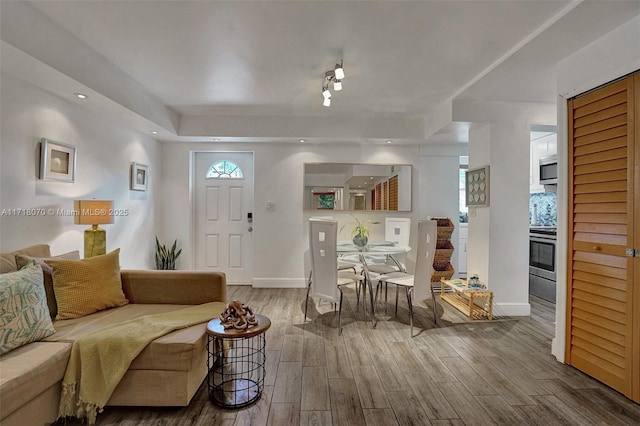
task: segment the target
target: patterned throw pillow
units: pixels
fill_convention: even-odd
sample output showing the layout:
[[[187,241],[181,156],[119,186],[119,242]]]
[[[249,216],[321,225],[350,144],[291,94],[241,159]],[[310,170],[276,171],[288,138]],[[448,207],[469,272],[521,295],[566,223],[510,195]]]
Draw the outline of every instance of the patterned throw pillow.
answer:
[[[128,302],[123,293],[120,275],[119,256],[119,248],[107,254],[79,260],[45,259],[45,263],[52,267],[53,285],[58,311],[56,320],[79,318],[98,311],[127,304]]]
[[[47,304],[52,318],[55,318],[57,314],[57,304],[53,287],[52,268],[43,261],[48,258],[57,259],[64,259],[79,260],[80,258],[79,251],[78,250],[51,257],[34,257],[18,254],[14,257],[18,268],[22,268],[32,260],[33,260],[42,267],[44,278],[44,286],[47,299]]]
[[[33,261],[20,270],[0,275],[0,356],[22,345],[45,338],[55,333],[47,305],[43,282],[43,275],[42,268]]]

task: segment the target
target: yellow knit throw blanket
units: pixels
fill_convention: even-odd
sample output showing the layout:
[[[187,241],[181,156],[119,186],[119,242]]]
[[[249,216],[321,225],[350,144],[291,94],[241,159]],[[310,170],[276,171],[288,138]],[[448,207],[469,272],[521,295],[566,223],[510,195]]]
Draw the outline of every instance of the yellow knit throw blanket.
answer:
[[[212,302],[169,312],[144,316],[109,326],[86,335],[76,340],[73,344],[70,358],[62,384],[62,394],[59,407],[59,417],[74,416],[87,419],[89,424],[95,424],[97,413],[101,412],[133,360],[151,341],[172,331],[208,321],[217,317],[227,306],[221,302]]]

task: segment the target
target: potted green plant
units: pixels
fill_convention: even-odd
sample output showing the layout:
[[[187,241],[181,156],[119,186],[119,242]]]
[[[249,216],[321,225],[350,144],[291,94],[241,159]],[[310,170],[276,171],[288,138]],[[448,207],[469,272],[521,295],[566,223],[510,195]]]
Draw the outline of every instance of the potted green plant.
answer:
[[[366,247],[368,243],[368,239],[370,235],[370,230],[366,223],[373,224],[378,224],[381,222],[369,220],[361,220],[356,217],[352,215],[354,221],[350,222],[353,226],[351,237],[354,244],[358,247],[362,248]],[[344,228],[345,224],[340,229]]]
[[[176,251],[177,245],[177,238],[174,242],[170,250],[165,245],[161,245],[158,240],[156,235],[156,268],[159,270],[176,270],[175,266],[176,260],[182,252],[182,248]]]

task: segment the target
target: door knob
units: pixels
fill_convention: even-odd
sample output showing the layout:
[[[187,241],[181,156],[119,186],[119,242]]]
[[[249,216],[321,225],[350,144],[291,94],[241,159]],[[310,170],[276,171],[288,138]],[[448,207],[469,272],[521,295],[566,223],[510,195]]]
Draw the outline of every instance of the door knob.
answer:
[[[250,225],[248,228],[249,233],[250,231],[251,233],[253,229]]]

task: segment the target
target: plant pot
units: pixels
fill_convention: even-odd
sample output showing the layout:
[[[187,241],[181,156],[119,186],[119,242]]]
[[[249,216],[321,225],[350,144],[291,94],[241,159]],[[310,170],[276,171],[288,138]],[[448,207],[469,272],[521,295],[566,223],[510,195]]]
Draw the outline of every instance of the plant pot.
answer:
[[[353,237],[353,242],[355,246],[359,248],[360,252],[361,251],[365,250],[368,243],[368,237],[361,238],[359,235],[355,235],[357,236]]]

